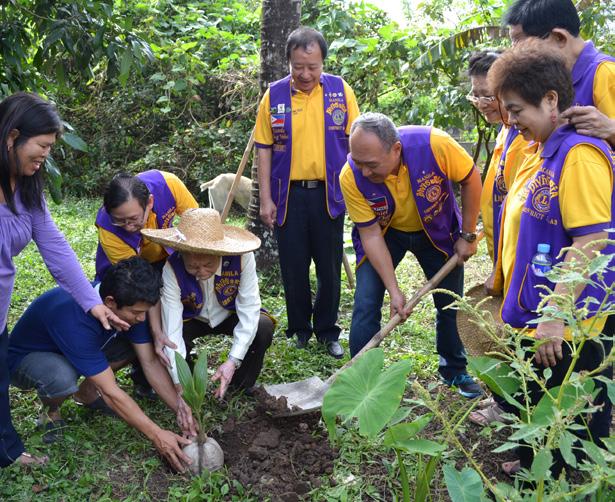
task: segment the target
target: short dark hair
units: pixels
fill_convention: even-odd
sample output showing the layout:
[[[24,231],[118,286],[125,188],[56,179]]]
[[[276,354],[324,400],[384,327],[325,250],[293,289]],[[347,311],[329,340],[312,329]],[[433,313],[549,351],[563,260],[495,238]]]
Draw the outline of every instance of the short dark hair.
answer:
[[[313,28],[301,26],[293,31],[288,37],[286,45],[286,52],[287,60],[290,61],[291,54],[295,49],[300,48],[307,50],[309,46],[316,43],[320,48],[323,62],[326,59],[328,48],[327,44],[322,34]]]
[[[570,0],[516,0],[509,8],[505,14],[503,19],[505,25],[520,25],[524,33],[529,36],[539,37],[543,37],[547,35],[555,28],[559,28],[567,30],[572,36],[577,37],[580,32],[580,21],[578,13],[572,1]]]
[[[574,92],[570,73],[567,69],[563,59],[558,56],[527,47],[513,48],[503,53],[493,64],[488,74],[488,83],[496,96],[500,96],[503,92],[512,91],[520,95],[522,99],[537,108],[548,91],[552,90],[558,93],[558,108],[560,112],[570,107],[574,98]]]
[[[150,263],[138,256],[134,256],[116,263],[107,269],[100,285],[99,293],[102,299],[112,296],[118,308],[134,305],[139,302],[144,302],[154,306],[160,298],[160,290],[162,285],[161,276]]]
[[[485,50],[472,53],[469,59],[468,66],[468,74],[470,77],[475,76],[486,76],[494,61],[501,55],[502,51],[498,49],[494,50]]]
[[[124,203],[133,198],[137,199],[142,209],[145,209],[149,200],[150,192],[145,183],[137,176],[125,173],[120,173],[115,175],[107,187],[104,194],[103,203],[105,210],[109,213]]]
[[[15,139],[12,151],[14,152],[32,137],[49,134],[61,135],[63,131],[63,125],[55,105],[32,93],[18,92],[4,99],[0,104],[0,188],[3,193],[7,205],[12,212],[16,213],[13,189],[10,182],[11,176],[11,162],[15,161],[16,173],[16,186],[19,190],[21,201],[27,209],[42,208],[43,200],[43,173],[40,169],[33,176],[23,176],[17,155],[10,155],[7,143],[11,131],[15,130],[19,131],[19,136]]]

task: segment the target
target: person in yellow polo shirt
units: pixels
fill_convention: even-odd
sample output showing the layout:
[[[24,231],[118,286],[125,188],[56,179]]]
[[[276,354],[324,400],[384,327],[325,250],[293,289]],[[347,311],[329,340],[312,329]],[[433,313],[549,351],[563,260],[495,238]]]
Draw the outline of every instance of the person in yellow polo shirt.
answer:
[[[545,54],[559,54],[563,59],[567,68],[571,72],[573,88],[575,95],[570,107],[561,114],[561,118],[576,128],[578,133],[604,139],[615,147],[615,58],[598,51],[591,41],[585,41],[580,35],[580,21],[578,13],[572,0],[516,0],[509,8],[504,18],[505,24],[509,25],[510,36],[514,44],[529,38],[531,43],[540,46]],[[594,436],[608,436],[612,404],[607,395],[604,408],[591,419],[599,422],[598,430],[594,430]],[[607,321],[605,331],[611,339],[615,334],[615,315],[610,315]],[[613,379],[613,367],[609,366],[603,374],[608,378]],[[605,351],[610,352],[613,343],[608,341]]]
[[[385,288],[390,294],[391,315],[398,314],[405,319],[405,294],[400,290],[395,274],[395,269],[408,250],[414,254],[427,277],[431,278],[456,252],[460,263],[441,283],[440,287],[463,294],[463,262],[476,252],[476,229],[481,189],[480,176],[470,156],[447,133],[432,127],[407,126],[397,129],[389,118],[380,113],[366,113],[356,119],[351,129],[350,144],[351,154],[339,177],[349,214],[354,223],[353,242],[357,256],[356,286],[350,334],[350,350],[353,357],[379,331]],[[445,308],[454,300],[447,294],[434,294],[434,301],[437,310],[436,325],[436,347],[440,358],[439,371],[445,383],[456,386],[463,397],[474,398],[482,394],[480,386],[467,374],[465,352],[457,331],[456,310]],[[456,203],[452,182],[461,184],[462,213]]]
[[[491,93],[487,84],[487,72],[501,52],[490,50],[486,50],[471,54],[468,72],[471,83],[471,90],[467,98],[480,112],[489,124],[501,124],[489,166],[484,180],[481,198],[481,214],[485,236],[489,253],[494,264],[497,260],[497,242],[499,238],[499,216],[502,203],[515,177],[517,170],[524,158],[524,150],[527,144],[516,128],[511,128],[507,122],[508,117],[495,96]],[[489,294],[502,294],[493,290],[493,274],[484,282]]]
[[[495,61],[488,75],[489,83],[509,114],[509,120],[530,143],[528,155],[509,190],[502,216],[502,233],[497,271],[496,283],[503,280],[504,298],[501,318],[514,328],[532,328],[538,320],[537,329],[530,329],[528,334],[544,342],[536,348],[528,350],[525,357],[534,358],[535,366],[551,368],[545,383],[546,388],[559,387],[573,362],[569,344],[562,341],[573,336],[561,320],[540,321],[538,310],[544,286],[556,293],[566,294],[567,286],[561,282],[554,284],[545,275],[550,267],[549,263],[568,262],[577,254],[572,250],[560,253],[562,249],[571,247],[592,257],[596,251],[607,255],[615,253],[615,246],[594,245],[591,249],[583,249],[586,244],[609,237],[607,231],[615,223],[613,197],[613,152],[606,141],[579,134],[559,114],[569,107],[574,95],[571,77],[562,59],[555,55],[521,47],[505,53]],[[604,326],[604,318],[600,318],[597,309],[605,298],[605,291],[597,285],[589,284],[577,293],[578,309],[586,308],[588,313],[584,323],[588,328],[590,322],[598,333]],[[591,371],[599,366],[604,357],[604,349],[600,341],[586,341],[575,363],[574,371]],[[502,466],[508,473],[532,466],[533,450],[526,445],[518,449],[520,461]],[[530,380],[527,384],[532,405],[536,405],[544,394],[544,387]],[[557,477],[565,465],[557,449],[553,454],[552,476]],[[606,395],[606,386],[596,379],[595,384],[600,391],[593,402],[595,406],[603,405]],[[615,282],[615,273],[609,270],[604,278],[607,284]],[[591,423],[592,440],[599,442],[600,432]],[[550,255],[550,260],[536,259],[537,253]],[[577,416],[578,424],[584,423],[584,416]],[[587,437],[585,429],[574,433]],[[597,301],[585,303],[591,297]]]
[[[155,170],[150,170],[134,176],[124,173],[117,174],[109,184],[104,194],[103,205],[98,211],[96,219],[99,241],[96,257],[96,277],[100,282],[109,266],[132,256],[140,256],[150,263],[160,272],[170,254],[168,250],[142,236],[140,229],[162,229],[170,227],[176,214],[181,216],[186,210],[198,207],[198,203],[180,179],[172,173]],[[150,330],[155,342],[156,351],[163,363],[167,364],[164,347],[176,348],[167,338],[160,328],[160,307],[158,303],[148,313]],[[154,398],[153,392],[138,363],[133,366],[131,376],[135,384],[135,393],[141,397]]]
[[[337,320],[340,297],[344,214],[345,208],[338,177],[348,153],[348,135],[352,121],[360,114],[353,91],[343,79],[323,72],[323,63],[327,54],[327,45],[322,35],[314,29],[301,27],[291,33],[287,41],[286,52],[291,74],[269,86],[261,101],[256,122],[255,141],[258,153],[258,175],[260,195],[260,216],[265,225],[274,230],[278,245],[281,272],[284,287],[288,322],[286,334],[289,338],[296,335],[298,348],[306,348],[313,332],[332,357],[341,358],[344,351],[338,341],[340,331]],[[313,259],[316,268],[317,290],[313,303],[309,277],[310,264]]]

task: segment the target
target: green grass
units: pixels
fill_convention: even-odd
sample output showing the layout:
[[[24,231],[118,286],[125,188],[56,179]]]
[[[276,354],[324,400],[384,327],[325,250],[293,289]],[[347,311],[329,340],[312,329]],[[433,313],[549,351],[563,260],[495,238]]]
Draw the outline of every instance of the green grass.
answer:
[[[0,500],[21,501],[35,500],[64,501],[101,500],[230,500],[229,489],[243,493],[234,500],[249,500],[249,496],[222,472],[208,478],[187,479],[160,469],[161,461],[148,441],[123,422],[92,416],[72,402],[65,403],[62,410],[69,424],[64,443],[50,446],[43,445],[35,428],[38,406],[34,392],[21,392],[11,388],[11,395],[14,423],[30,451],[49,455],[51,460],[45,468],[28,471],[14,466],[0,471]],[[395,480],[394,457],[378,443],[371,443],[349,430],[339,445],[340,455],[331,478],[336,486],[331,486],[327,480],[307,497],[314,501],[389,500],[400,490]],[[260,381],[271,383],[292,381],[314,375],[327,377],[346,360],[334,360],[312,341],[311,350],[300,352],[284,334],[286,325],[282,287],[274,276],[260,278],[263,305],[280,320],[274,342],[266,358]],[[418,305],[409,321],[394,330],[382,345],[387,355],[387,363],[404,358],[413,362],[413,375],[435,383],[438,358],[435,352],[434,307],[429,298]],[[99,201],[67,199],[62,205],[49,204],[54,218],[77,254],[88,277],[93,277],[96,236],[93,220]],[[34,245],[30,244],[16,259],[17,277],[9,314],[9,329],[33,298],[55,285]],[[396,271],[403,290],[409,295],[423,284],[424,277],[414,258],[408,254]],[[483,243],[480,252],[466,267],[466,289],[486,276],[491,266]],[[211,403],[212,427],[230,415],[244,413],[250,405],[248,400],[240,398],[230,402],[226,409]],[[174,428],[174,418],[161,403],[140,403],[148,415],[163,427]],[[343,277],[340,324],[347,334],[350,324],[353,295]],[[230,347],[229,340],[215,337],[207,340],[207,350],[221,361]],[[388,299],[384,300],[383,319],[388,319]],[[128,388],[125,374],[120,371],[119,382]],[[235,217],[230,222],[240,224],[242,219]],[[352,264],[355,258],[347,251]],[[347,339],[343,343],[347,350]]]

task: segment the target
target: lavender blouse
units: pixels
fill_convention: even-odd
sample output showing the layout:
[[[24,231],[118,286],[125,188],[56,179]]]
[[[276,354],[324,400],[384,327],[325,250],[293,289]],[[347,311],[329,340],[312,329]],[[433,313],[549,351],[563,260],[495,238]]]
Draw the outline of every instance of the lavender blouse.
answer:
[[[17,215],[12,212],[6,204],[0,204],[0,334],[6,326],[9,306],[15,278],[15,267],[12,259],[33,239],[49,271],[59,285],[69,292],[86,312],[102,302],[99,295],[93,288],[83,272],[76,255],[53,221],[43,197],[43,209],[27,210],[22,203],[19,192],[15,192],[15,202]]]

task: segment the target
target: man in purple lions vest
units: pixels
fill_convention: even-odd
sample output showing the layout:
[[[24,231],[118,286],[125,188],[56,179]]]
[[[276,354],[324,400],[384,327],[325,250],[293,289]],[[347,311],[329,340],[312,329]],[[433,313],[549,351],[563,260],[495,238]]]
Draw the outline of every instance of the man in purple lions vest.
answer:
[[[546,52],[553,51],[563,57],[567,67],[571,71],[575,96],[574,105],[562,113],[561,117],[567,119],[576,129],[578,133],[607,140],[611,145],[615,145],[615,95],[612,90],[615,86],[615,57],[599,52],[591,41],[585,41],[580,35],[580,19],[572,0],[518,0],[509,8],[503,20],[509,27],[511,40],[515,43],[531,38],[543,46]]]
[[[340,294],[343,245],[344,203],[339,184],[339,174],[348,152],[348,135],[352,121],[359,113],[353,91],[341,78],[322,72],[328,46],[321,34],[314,29],[302,27],[292,32],[287,41],[287,56],[290,66],[290,75],[270,85],[260,104],[255,131],[258,160],[261,220],[274,231],[278,244],[281,271],[285,294],[288,324],[286,333],[289,338],[296,335],[298,348],[306,348],[313,332],[332,357],[341,358],[344,351],[338,341],[340,331],[337,322]],[[309,272],[311,261],[315,263],[318,287],[313,303]]]
[[[575,98],[572,106],[560,114],[560,118],[567,119],[569,124],[574,126],[579,134],[600,138],[609,142],[611,146],[615,146],[615,94],[612,90],[615,86],[615,58],[597,51],[592,41],[585,41],[580,35],[580,21],[578,13],[571,0],[516,0],[505,14],[504,23],[509,25],[510,34],[513,44],[530,37],[544,46],[546,52],[554,52],[564,59],[566,66],[571,72]],[[612,404],[607,395],[604,408],[592,416],[593,434],[599,437],[608,437]],[[612,337],[615,333],[615,316],[609,316],[604,331],[606,335]],[[611,365],[603,374],[608,378],[613,378],[613,369]],[[606,341],[604,350],[610,351],[613,342]]]
[[[356,287],[350,337],[351,355],[355,355],[380,328],[381,311],[385,288],[391,297],[391,315],[398,314],[404,319],[408,316],[404,309],[406,299],[397,282],[394,270],[409,250],[414,254],[427,277],[431,278],[455,252],[459,257],[459,265],[441,282],[441,287],[463,295],[463,263],[476,252],[477,245],[475,232],[479,209],[481,190],[480,176],[470,156],[449,135],[435,128],[416,126],[396,127],[387,116],[377,113],[365,113],[353,123],[350,139],[350,154],[339,178],[350,217],[355,223],[353,238],[357,259]],[[444,309],[454,300],[447,294],[434,294],[434,301],[437,309],[436,326],[436,345],[440,360],[439,371],[446,384],[456,386],[463,397],[474,398],[482,394],[480,387],[467,373],[465,352],[457,330],[455,309]],[[454,196],[452,182],[460,182],[462,207],[461,213]]]
[[[142,230],[143,235],[155,242],[176,250],[168,259],[162,274],[163,285],[161,297],[162,322],[159,328],[177,348],[178,352],[190,361],[195,338],[213,334],[232,336],[233,342],[227,360],[219,366],[213,377],[214,381],[220,380],[220,386],[215,392],[216,397],[222,398],[229,387],[238,390],[248,390],[253,387],[262,367],[264,356],[272,341],[274,326],[272,318],[260,310],[261,304],[254,256],[252,251],[260,246],[260,240],[248,231],[240,228],[221,224],[220,215],[214,209],[195,209],[184,212],[176,229]],[[170,373],[174,382],[179,383],[173,350],[167,349]]]
[[[176,214],[180,215],[188,209],[199,207],[198,203],[180,179],[172,173],[156,170],[148,170],[135,176],[125,173],[120,173],[113,177],[106,189],[103,198],[103,205],[97,213],[96,224],[99,240],[96,257],[96,277],[99,281],[111,265],[134,256],[140,256],[151,264],[160,272],[170,252],[166,249],[142,237],[139,231],[143,228],[157,229],[171,227]],[[130,374],[135,386],[135,392],[139,397],[155,399],[155,395],[145,377],[137,360]],[[150,324],[155,342],[156,351],[162,362],[166,364],[163,348],[169,341],[162,334],[155,331],[155,327],[159,322]],[[154,305],[147,317],[160,317],[159,305]]]

